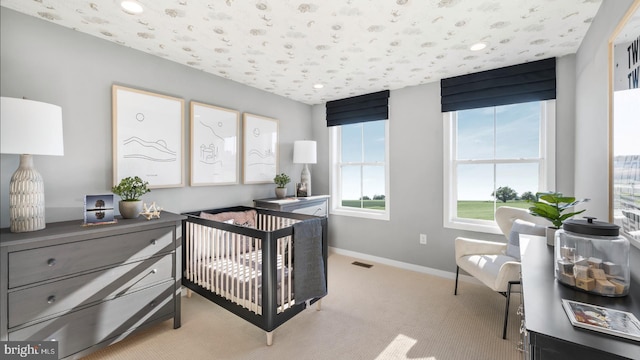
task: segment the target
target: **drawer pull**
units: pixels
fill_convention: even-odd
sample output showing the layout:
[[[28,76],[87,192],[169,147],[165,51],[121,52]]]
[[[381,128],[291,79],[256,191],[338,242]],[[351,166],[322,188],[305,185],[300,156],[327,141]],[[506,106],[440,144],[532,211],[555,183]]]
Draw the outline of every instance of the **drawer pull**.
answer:
[[[155,307],[156,305],[156,301],[155,300],[153,301],[149,304],[151,307]]]
[[[49,258],[47,262],[48,266],[52,267],[52,266],[56,265],[56,259],[54,258]]]
[[[154,239],[150,241],[151,245],[156,245],[157,244],[157,240],[155,239]]]
[[[151,272],[152,274],[156,274],[157,273],[157,269],[152,269]]]
[[[48,304],[52,304],[56,301],[56,297],[53,295],[52,295],[47,298],[47,302]]]

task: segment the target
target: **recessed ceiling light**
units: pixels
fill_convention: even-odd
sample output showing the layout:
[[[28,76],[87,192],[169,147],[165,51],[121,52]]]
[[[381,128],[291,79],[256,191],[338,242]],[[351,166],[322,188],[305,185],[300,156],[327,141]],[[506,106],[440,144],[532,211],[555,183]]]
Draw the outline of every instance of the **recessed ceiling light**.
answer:
[[[483,49],[486,48],[487,44],[482,42],[478,42],[480,43],[473,44],[470,48],[471,51],[478,51]]]
[[[321,89],[325,86],[323,84],[319,83],[315,84],[312,86],[316,89]]]
[[[124,11],[131,14],[139,14],[143,12],[143,8],[141,4],[139,2],[130,0],[124,0],[126,1],[121,1],[121,6]]]

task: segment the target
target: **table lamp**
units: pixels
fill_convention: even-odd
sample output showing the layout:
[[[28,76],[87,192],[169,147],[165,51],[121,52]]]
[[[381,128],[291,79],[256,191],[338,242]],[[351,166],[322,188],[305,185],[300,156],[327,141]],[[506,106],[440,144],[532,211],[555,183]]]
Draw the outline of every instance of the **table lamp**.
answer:
[[[33,160],[32,155],[63,155],[63,132],[62,111],[60,106],[24,99],[0,97],[0,154],[20,154],[20,164],[10,181],[10,196],[9,203],[11,232],[27,232],[45,229],[45,207],[43,178],[33,166]]]
[[[311,175],[307,164],[314,164],[317,162],[316,149],[316,141],[304,140],[299,141],[294,141],[294,148],[293,163],[298,164],[304,164],[304,166],[301,175],[301,183],[306,185],[307,192],[307,196],[311,196]]]

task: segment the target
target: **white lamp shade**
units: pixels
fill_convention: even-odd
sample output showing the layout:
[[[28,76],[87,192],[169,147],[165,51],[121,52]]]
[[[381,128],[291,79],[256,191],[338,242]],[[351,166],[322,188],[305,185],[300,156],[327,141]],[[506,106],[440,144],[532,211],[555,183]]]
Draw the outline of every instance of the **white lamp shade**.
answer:
[[[294,141],[294,148],[293,163],[300,164],[314,164],[317,162],[316,147],[316,141],[304,140],[300,141]]]
[[[53,155],[64,156],[62,111],[60,106],[24,99],[1,97],[0,110],[0,153],[9,154]]]

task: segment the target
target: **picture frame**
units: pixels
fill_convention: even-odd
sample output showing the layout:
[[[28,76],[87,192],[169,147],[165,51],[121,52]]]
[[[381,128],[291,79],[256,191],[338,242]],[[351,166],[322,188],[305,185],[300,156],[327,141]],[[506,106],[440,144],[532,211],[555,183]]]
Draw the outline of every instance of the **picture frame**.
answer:
[[[84,200],[84,225],[95,225],[116,223],[118,221],[115,219],[114,194],[100,194],[98,195],[85,195]]]
[[[118,85],[112,85],[113,164],[113,181],[116,185],[121,179],[130,176],[138,176],[149,182],[149,188],[161,188],[180,187],[184,185],[183,145],[184,125],[184,99],[126,87]]]
[[[272,183],[275,176],[278,172],[279,145],[278,120],[248,113],[243,113],[243,184],[250,184]]]
[[[303,182],[302,182],[294,184],[296,185],[296,197],[308,197],[307,183]]]
[[[195,186],[226,185],[238,183],[239,165],[239,126],[240,112],[195,101],[190,101],[190,185]]]
[[[578,327],[632,340],[640,341],[640,322],[633,313],[566,299],[562,299],[562,305],[572,325]]]

